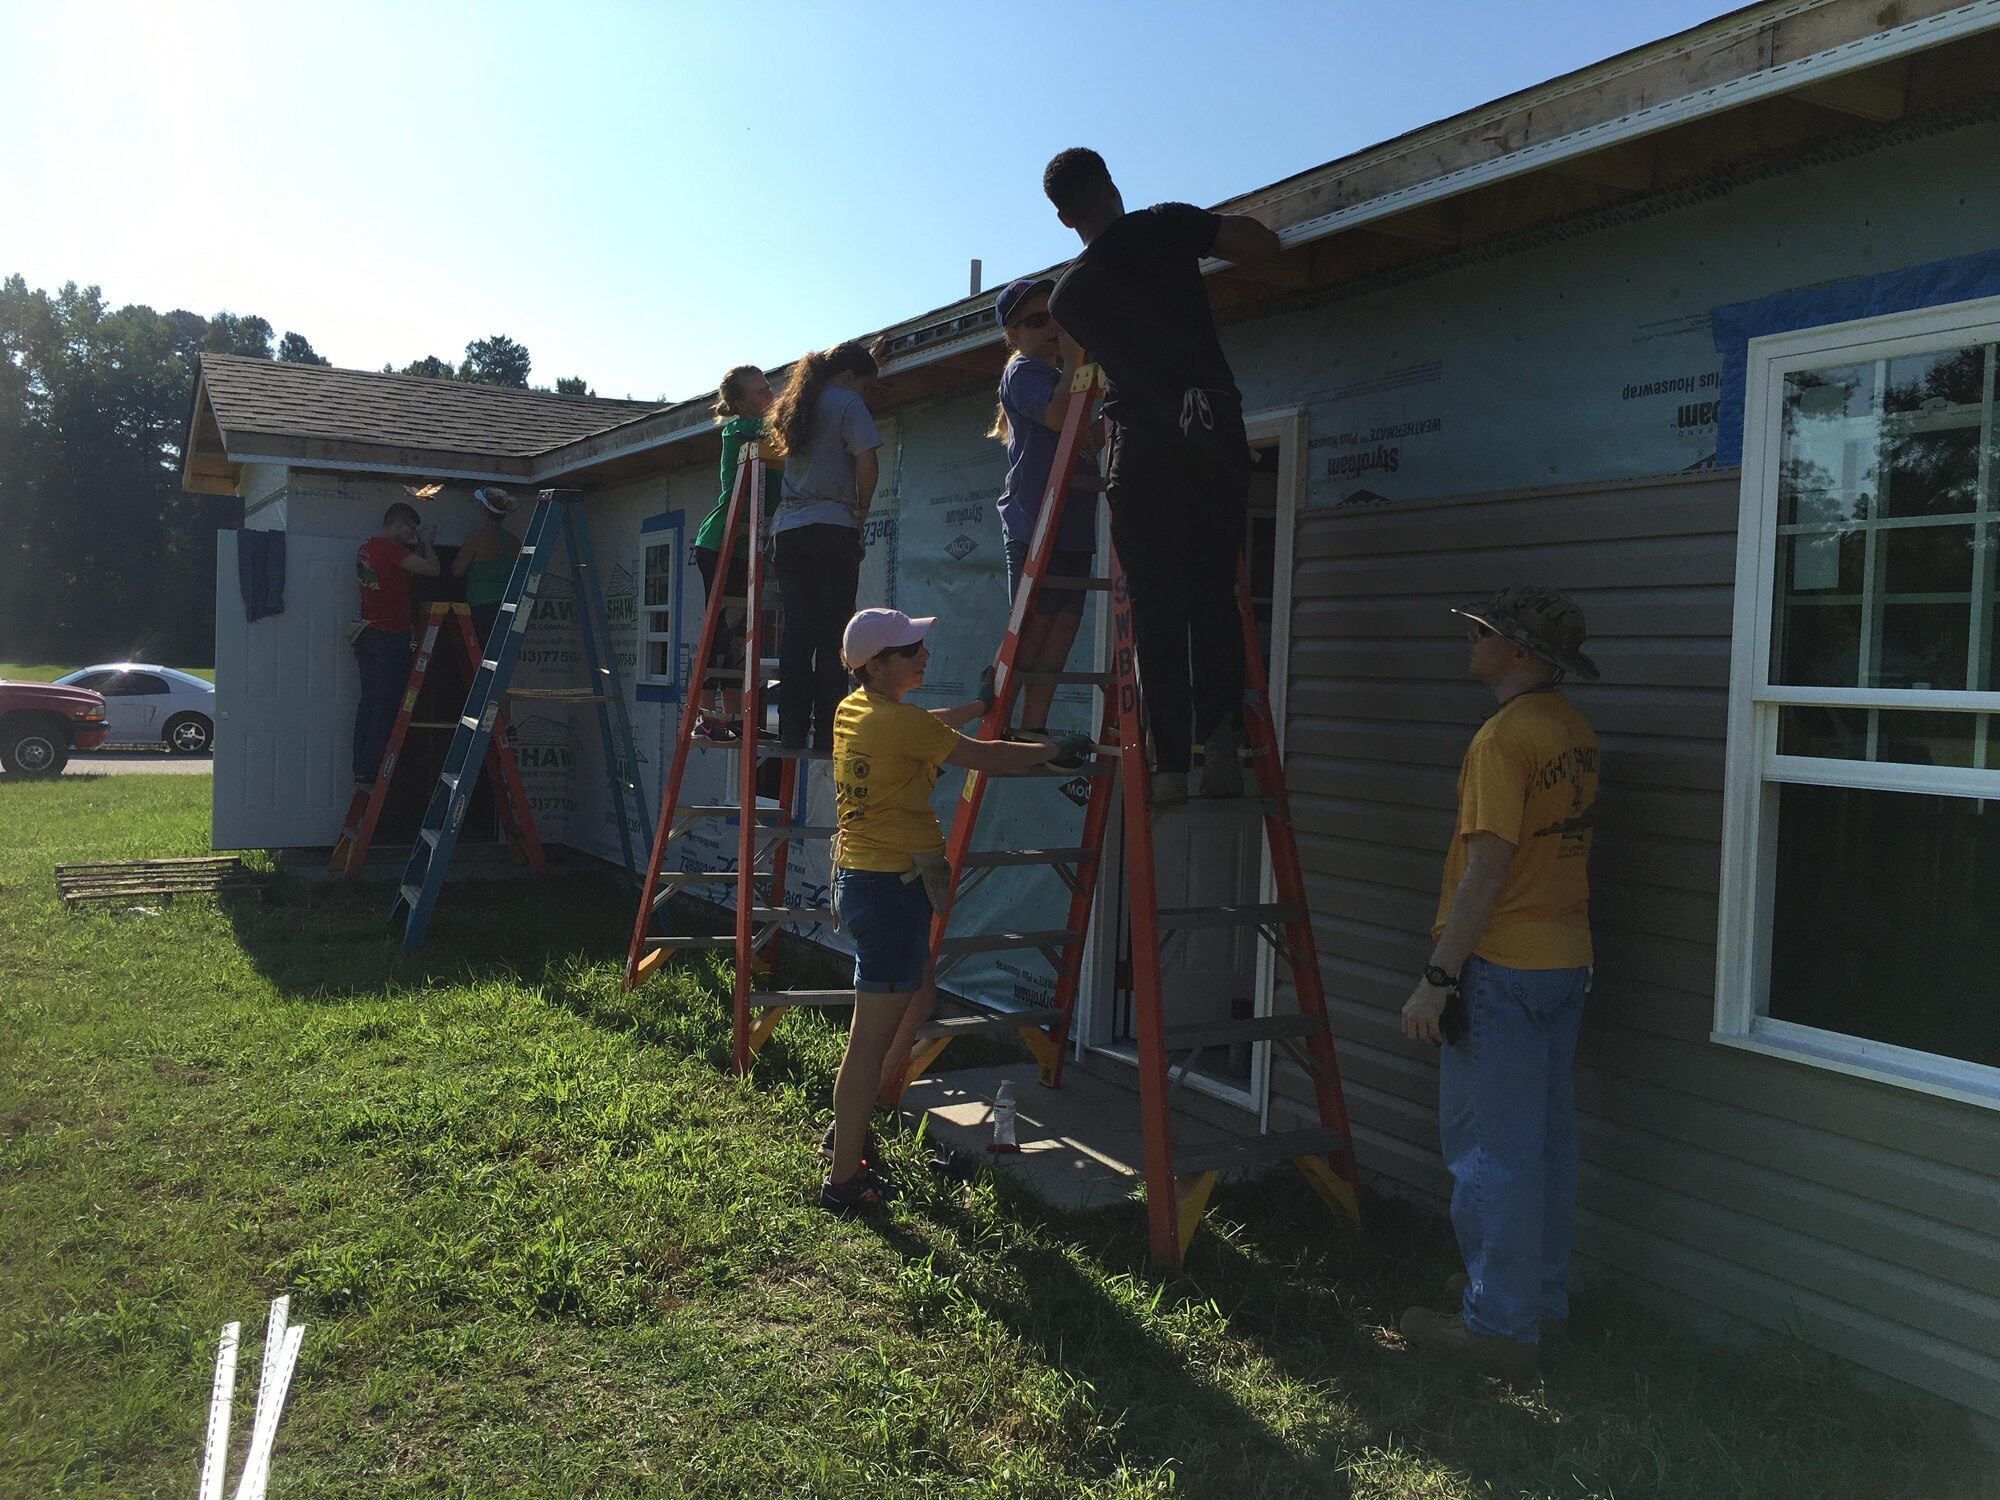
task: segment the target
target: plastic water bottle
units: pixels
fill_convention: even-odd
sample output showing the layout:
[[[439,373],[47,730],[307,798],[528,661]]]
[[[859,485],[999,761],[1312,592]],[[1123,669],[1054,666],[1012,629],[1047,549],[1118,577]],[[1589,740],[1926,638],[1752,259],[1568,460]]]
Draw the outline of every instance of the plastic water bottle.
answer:
[[[993,1137],[987,1148],[990,1152],[1014,1153],[1019,1151],[1016,1128],[1016,1105],[1010,1080],[1002,1080],[998,1086],[993,1104]]]

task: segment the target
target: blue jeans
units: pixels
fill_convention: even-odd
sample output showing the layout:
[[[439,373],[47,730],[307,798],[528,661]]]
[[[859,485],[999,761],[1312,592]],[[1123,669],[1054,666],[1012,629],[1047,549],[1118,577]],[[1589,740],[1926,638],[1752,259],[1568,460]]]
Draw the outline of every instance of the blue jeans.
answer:
[[[410,633],[382,631],[372,627],[363,632],[353,646],[360,672],[360,689],[352,746],[352,774],[357,781],[371,781],[376,778],[410,670]]]
[[[913,992],[921,988],[929,956],[929,936],[933,911],[923,883],[914,878],[906,882],[901,874],[841,868],[835,871],[833,903],[842,927],[855,945],[855,988],[858,993],[892,994]]]
[[[1454,1180],[1450,1212],[1469,1281],[1461,1309],[1467,1327],[1478,1333],[1522,1343],[1537,1343],[1539,1321],[1568,1318],[1568,1265],[1575,1232],[1578,1144],[1571,1070],[1591,969],[1511,970],[1473,956],[1462,967],[1460,983],[1468,1014],[1468,1029],[1457,1044],[1443,1048],[1440,1066],[1440,1113],[1443,1156]]]

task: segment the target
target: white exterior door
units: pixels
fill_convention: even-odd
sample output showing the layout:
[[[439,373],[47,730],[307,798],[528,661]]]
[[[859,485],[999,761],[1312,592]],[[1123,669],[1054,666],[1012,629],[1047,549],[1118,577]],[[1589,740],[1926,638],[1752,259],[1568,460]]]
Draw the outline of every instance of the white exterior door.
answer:
[[[359,675],[345,637],[348,621],[357,611],[354,540],[287,534],[285,611],[248,623],[237,586],[237,531],[218,532],[216,707],[212,841],[214,849],[321,847],[332,845],[352,792],[351,743]]]

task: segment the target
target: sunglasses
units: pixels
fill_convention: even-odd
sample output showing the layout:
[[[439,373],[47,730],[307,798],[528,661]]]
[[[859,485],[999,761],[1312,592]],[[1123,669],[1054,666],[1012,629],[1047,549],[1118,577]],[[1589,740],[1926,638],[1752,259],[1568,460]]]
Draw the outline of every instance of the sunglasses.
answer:
[[[1047,326],[1052,321],[1052,315],[1046,310],[1040,310],[1026,315],[1008,326],[1024,328],[1030,330],[1039,330]]]
[[[878,653],[877,657],[897,656],[905,658],[915,658],[923,648],[923,642],[920,640],[906,645],[889,647]]]

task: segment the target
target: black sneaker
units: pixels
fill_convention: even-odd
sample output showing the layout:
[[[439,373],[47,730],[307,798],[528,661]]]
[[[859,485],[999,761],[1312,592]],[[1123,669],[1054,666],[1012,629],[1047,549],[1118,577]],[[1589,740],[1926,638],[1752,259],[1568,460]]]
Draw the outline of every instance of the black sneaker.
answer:
[[[893,1194],[888,1185],[864,1167],[854,1177],[843,1183],[836,1183],[830,1176],[823,1181],[819,1198],[819,1206],[842,1217],[879,1212],[886,1206]]]

